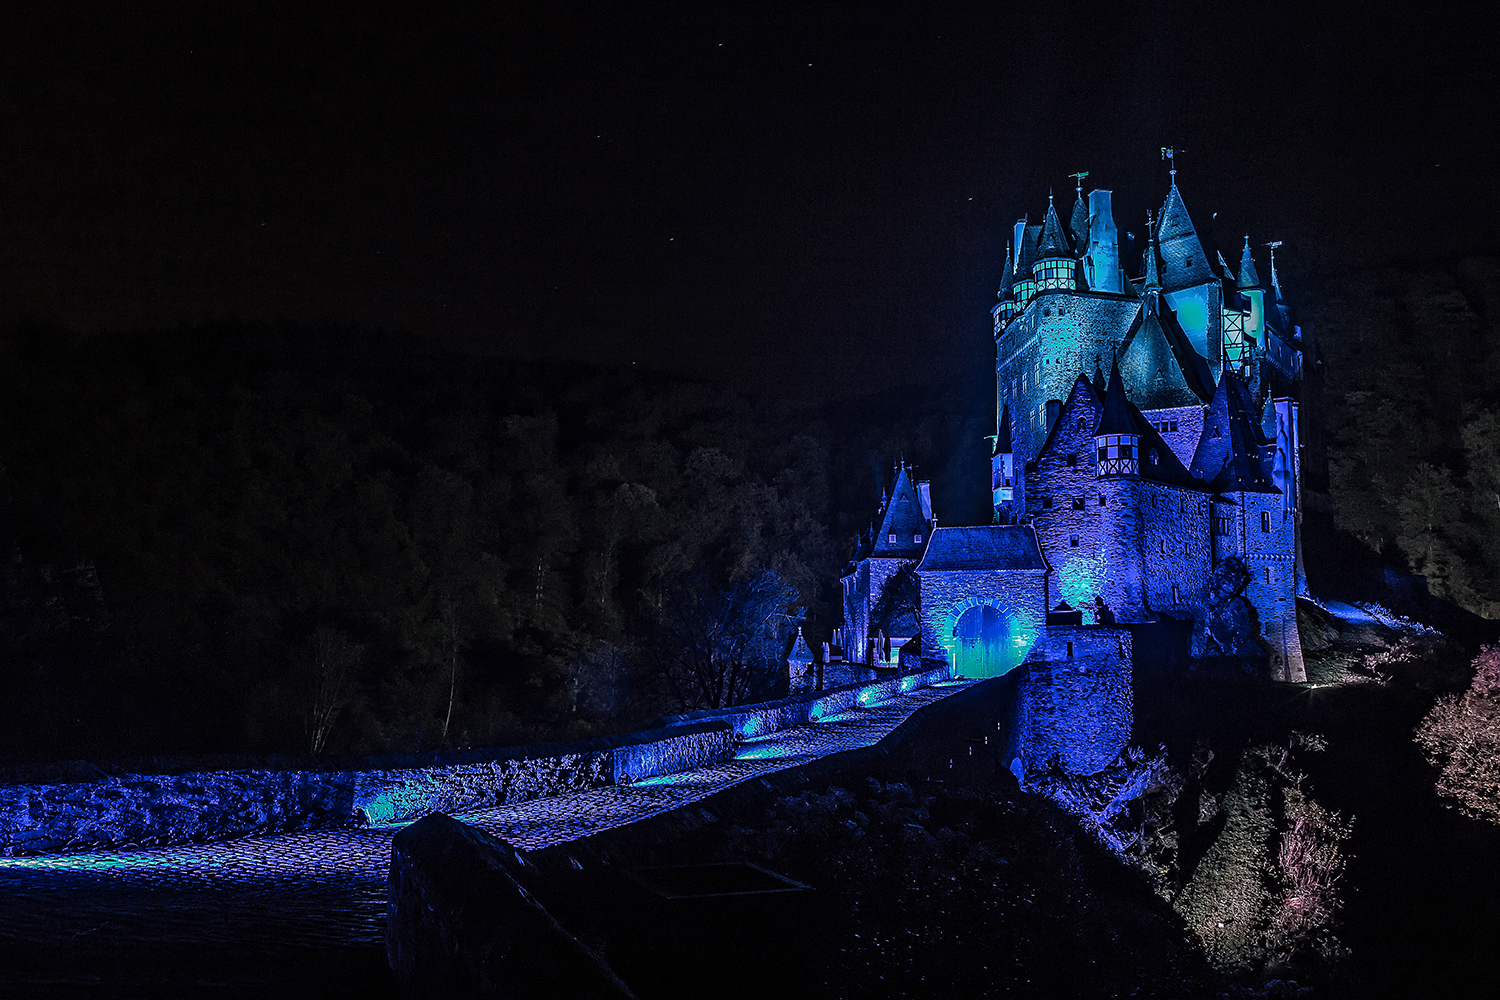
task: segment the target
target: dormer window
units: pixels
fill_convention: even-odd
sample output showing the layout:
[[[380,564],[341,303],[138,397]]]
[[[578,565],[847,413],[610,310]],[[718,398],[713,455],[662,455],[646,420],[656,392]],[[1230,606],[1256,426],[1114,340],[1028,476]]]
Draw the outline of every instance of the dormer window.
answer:
[[[913,544],[921,544],[922,540],[922,535],[919,533],[915,533],[913,536]]]
[[[897,535],[894,533],[888,533],[888,543],[892,545],[897,544]]]

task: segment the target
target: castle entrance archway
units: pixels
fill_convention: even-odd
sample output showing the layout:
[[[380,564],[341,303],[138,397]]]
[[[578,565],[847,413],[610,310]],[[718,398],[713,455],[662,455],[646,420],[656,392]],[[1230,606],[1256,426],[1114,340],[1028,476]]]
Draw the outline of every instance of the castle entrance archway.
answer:
[[[980,604],[969,608],[958,618],[953,631],[956,673],[968,678],[984,678],[1000,676],[1016,665],[1015,645],[1006,619],[995,607]]]

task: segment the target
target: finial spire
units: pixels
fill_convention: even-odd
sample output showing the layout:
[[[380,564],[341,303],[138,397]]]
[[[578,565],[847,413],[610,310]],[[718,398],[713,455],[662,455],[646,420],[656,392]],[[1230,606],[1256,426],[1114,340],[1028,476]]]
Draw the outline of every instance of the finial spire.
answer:
[[[1175,177],[1177,170],[1175,167],[1175,155],[1186,151],[1180,148],[1168,147],[1161,147],[1161,158],[1169,163],[1169,172],[1171,176],[1171,184],[1175,188]]]
[[[1081,196],[1082,184],[1082,180],[1090,175],[1088,171],[1080,171],[1067,175],[1075,179],[1075,189],[1080,198]]]

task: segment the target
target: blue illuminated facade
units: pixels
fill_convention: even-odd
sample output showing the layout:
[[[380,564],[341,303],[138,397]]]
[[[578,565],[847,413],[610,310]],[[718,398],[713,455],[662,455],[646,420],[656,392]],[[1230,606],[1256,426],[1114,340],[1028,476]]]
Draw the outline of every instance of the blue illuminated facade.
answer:
[[[872,635],[868,621],[884,582],[909,563],[920,577],[920,657],[946,660],[966,676],[989,676],[1021,662],[1049,625],[1105,628],[1173,620],[1192,632],[1191,656],[1265,662],[1277,680],[1306,680],[1294,599],[1306,589],[1300,561],[1301,483],[1299,404],[1303,379],[1303,332],[1281,294],[1272,258],[1270,286],[1262,284],[1248,237],[1236,269],[1204,250],[1172,171],[1165,202],[1151,217],[1139,267],[1131,268],[1121,255],[1109,190],[1078,191],[1067,230],[1050,198],[1040,225],[1018,220],[1006,250],[994,320],[997,430],[992,460],[994,524],[983,528],[938,528],[925,492],[920,495],[904,467],[844,581],[845,628],[837,635],[851,659],[872,664],[890,660],[885,637]]]

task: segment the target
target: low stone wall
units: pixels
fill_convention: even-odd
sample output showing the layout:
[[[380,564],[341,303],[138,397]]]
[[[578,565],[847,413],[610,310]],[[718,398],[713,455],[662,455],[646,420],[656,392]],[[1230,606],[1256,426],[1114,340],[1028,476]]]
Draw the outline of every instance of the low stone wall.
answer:
[[[446,762],[438,755],[427,766],[326,770],[274,770],[254,768],[157,774],[100,775],[96,780],[0,785],[0,854],[8,856],[127,846],[150,846],[222,840],[304,830],[402,824],[433,812],[461,811],[524,801],[699,767],[733,757],[735,737],[724,721],[708,720],[694,724],[563,744],[485,752],[457,751]],[[390,758],[368,758],[369,764],[390,764]]]
[[[718,720],[729,723],[737,739],[744,740],[805,724],[861,706],[874,704],[913,690],[951,679],[951,668],[945,664],[921,671],[870,682],[854,683],[812,694],[800,695],[768,702],[699,711],[666,717],[663,721],[668,725],[683,725]]]
[[[444,815],[435,813],[405,828],[394,838],[387,896],[386,953],[400,994],[410,1000],[453,997],[504,998],[523,1000],[562,997],[627,1000],[634,995],[603,960],[566,931],[514,877],[514,846]]]
[[[271,766],[232,767],[233,758],[214,758],[209,768],[201,761],[160,759],[148,762],[158,773],[106,773],[83,763],[48,765],[45,774],[11,774],[11,784],[0,784],[0,855],[51,853],[131,846],[161,846],[319,829],[401,825],[435,812],[458,812],[520,802],[701,767],[733,758],[737,741],[804,724],[949,679],[950,667],[945,666],[770,702],[668,717],[663,728],[571,743],[496,750],[363,758],[267,758],[250,760]]]

